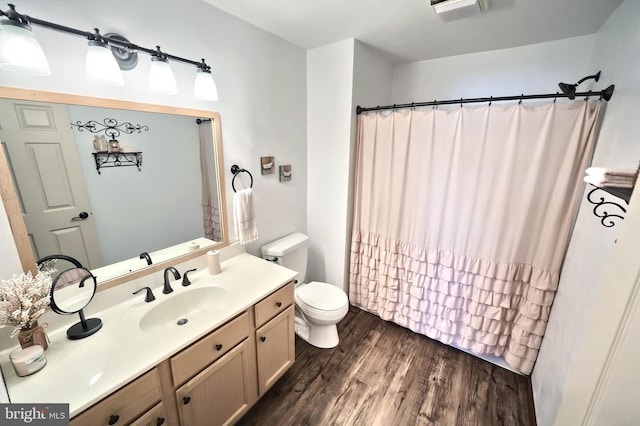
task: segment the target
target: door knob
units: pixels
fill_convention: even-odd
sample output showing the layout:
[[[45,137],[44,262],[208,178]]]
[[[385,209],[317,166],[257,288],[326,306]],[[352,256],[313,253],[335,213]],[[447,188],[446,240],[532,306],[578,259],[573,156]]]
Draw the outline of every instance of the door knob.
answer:
[[[89,215],[88,213],[83,211],[77,216],[72,218],[71,221],[80,221],[85,220],[87,219]]]

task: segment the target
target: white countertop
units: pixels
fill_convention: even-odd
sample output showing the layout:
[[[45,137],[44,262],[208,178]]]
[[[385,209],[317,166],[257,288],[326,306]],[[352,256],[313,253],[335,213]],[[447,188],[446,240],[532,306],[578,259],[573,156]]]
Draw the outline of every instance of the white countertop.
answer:
[[[192,286],[181,287],[181,280],[170,281],[175,292],[168,295],[162,294],[162,279],[157,277],[140,279],[116,288],[98,293],[85,312],[86,318],[99,317],[103,323],[103,328],[90,337],[78,340],[69,340],[66,336],[66,329],[79,320],[78,314],[62,317],[68,320],[56,327],[46,328],[51,342],[45,354],[48,362],[44,368],[31,376],[17,377],[8,358],[9,348],[1,353],[1,364],[11,403],[70,403],[70,416],[74,416],[202,337],[253,305],[267,295],[296,277],[295,272],[243,252],[220,263],[223,271],[217,275],[209,275],[206,266],[188,274]],[[224,303],[213,311],[201,310],[187,324],[164,329],[155,333],[141,331],[138,324],[144,314],[165,300],[202,287],[217,287],[224,290]],[[149,284],[150,280],[157,283],[151,286],[157,300],[149,303],[144,302],[144,291],[134,296],[130,292]],[[106,305],[101,311],[91,310],[92,305]],[[176,266],[182,275],[186,268],[181,265]],[[113,303],[114,293],[118,296],[120,303]]]

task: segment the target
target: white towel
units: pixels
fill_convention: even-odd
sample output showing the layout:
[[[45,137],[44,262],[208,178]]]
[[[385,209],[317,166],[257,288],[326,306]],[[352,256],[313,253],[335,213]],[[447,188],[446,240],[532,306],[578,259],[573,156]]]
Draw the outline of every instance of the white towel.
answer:
[[[638,173],[638,169],[616,169],[600,167],[590,167],[586,170],[586,174],[591,176],[613,178],[613,177],[620,178],[635,179]]]
[[[252,188],[235,191],[233,202],[233,213],[234,231],[241,244],[244,245],[250,242],[257,240],[259,237],[252,193]]]
[[[587,175],[583,179],[584,181],[593,185],[597,187],[606,187],[629,188],[634,188],[634,181],[625,179],[609,179],[602,176]]]

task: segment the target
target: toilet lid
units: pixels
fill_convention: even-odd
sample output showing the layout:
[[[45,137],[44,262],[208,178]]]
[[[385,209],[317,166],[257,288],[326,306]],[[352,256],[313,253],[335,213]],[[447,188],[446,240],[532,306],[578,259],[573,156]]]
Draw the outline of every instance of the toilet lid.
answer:
[[[296,290],[296,297],[305,304],[315,309],[329,311],[339,310],[348,304],[348,299],[346,294],[339,288],[333,285],[321,282],[311,282],[307,284],[299,286]]]

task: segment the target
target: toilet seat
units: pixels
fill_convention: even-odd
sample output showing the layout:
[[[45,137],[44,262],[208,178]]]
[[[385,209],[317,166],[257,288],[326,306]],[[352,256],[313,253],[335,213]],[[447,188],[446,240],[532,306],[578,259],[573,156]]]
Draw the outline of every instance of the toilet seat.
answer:
[[[324,282],[312,282],[298,286],[295,291],[295,297],[296,301],[303,309],[306,308],[312,311],[328,313],[331,312],[344,310],[344,306],[348,306],[348,300],[347,296],[342,290],[335,286]]]

